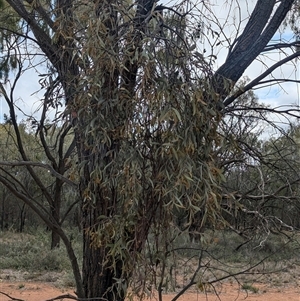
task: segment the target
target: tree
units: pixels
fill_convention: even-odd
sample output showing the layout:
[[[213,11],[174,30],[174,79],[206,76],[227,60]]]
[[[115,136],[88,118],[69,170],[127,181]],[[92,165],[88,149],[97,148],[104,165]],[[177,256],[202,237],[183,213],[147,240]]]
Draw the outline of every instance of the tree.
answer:
[[[158,6],[155,0],[121,1],[84,1],[78,0],[36,1],[6,0],[8,8],[12,8],[20,19],[22,32],[14,31],[2,24],[0,29],[12,32],[10,39],[23,37],[22,43],[45,57],[47,73],[44,77],[47,84],[43,101],[44,112],[38,124],[38,134],[45,135],[45,112],[52,108],[59,110],[64,102],[62,114],[56,114],[55,122],[62,121],[74,131],[77,166],[79,175],[78,190],[81,201],[84,250],[82,276],[71,244],[58,221],[46,214],[30,200],[24,198],[2,177],[0,181],[18,197],[23,199],[63,241],[66,246],[73,268],[78,297],[91,299],[124,300],[137,263],[141,260],[149,234],[164,234],[171,230],[175,210],[179,208],[187,213],[191,221],[200,209],[204,211],[203,219],[215,223],[220,213],[222,171],[217,164],[214,151],[220,144],[218,129],[226,110],[237,98],[257,85],[266,83],[266,79],[275,69],[299,56],[298,52],[287,55],[241,89],[232,90],[246,69],[261,54],[275,49],[290,49],[295,43],[268,44],[293,6],[295,1],[258,0],[245,26],[238,28],[234,41],[225,35],[225,29],[215,16],[205,14],[210,11],[209,4],[184,1],[171,7]],[[221,36],[225,38],[229,49],[228,56],[220,68],[213,70],[214,49],[222,43]],[[202,37],[206,35],[206,26],[213,51],[207,58],[199,50],[199,42],[195,41],[196,36]],[[55,166],[55,161],[47,156],[53,166],[39,165],[52,171],[59,181],[71,184]],[[15,118],[12,108],[15,104],[5,91],[5,87],[1,83],[1,90],[9,104],[14,122]],[[17,63],[19,70],[17,77],[23,73],[23,56],[20,50]],[[23,158],[22,164],[31,172],[34,165],[28,158]],[[68,156],[59,156],[60,163],[64,165]],[[2,17],[8,18],[8,10],[3,10]],[[278,79],[267,79],[270,84]],[[201,21],[198,25],[195,21],[198,16]],[[239,6],[238,2],[232,1],[232,5]],[[212,25],[211,20],[217,27],[218,33]]]
[[[268,236],[272,231],[291,230],[298,227],[294,220],[292,212],[297,212],[299,198],[298,187],[300,179],[298,169],[299,159],[297,149],[297,127],[291,122],[287,129],[278,128],[277,136],[263,138],[262,134],[269,123],[275,121],[270,116],[271,109],[267,110],[265,106],[258,103],[252,91],[244,94],[237,104],[227,107],[228,114],[221,126],[224,143],[217,151],[218,155],[219,165],[223,169],[226,180],[222,185],[224,198],[223,203],[224,208],[235,213],[227,217],[230,219],[229,223],[239,234],[248,239],[255,233],[262,232]],[[273,128],[277,127],[272,123]]]
[[[67,174],[71,176],[70,169],[70,164],[68,167],[68,161],[73,149],[72,142],[73,136],[69,137],[69,129],[46,125],[44,131],[37,136],[33,131],[31,123],[35,124],[33,117],[25,122],[17,122],[15,111],[13,104],[13,98],[10,99],[8,95],[4,94],[4,96],[11,105],[11,114],[12,118],[6,120],[6,124],[1,125],[1,135],[3,143],[1,146],[1,178],[5,181],[10,182],[11,186],[10,190],[17,190],[22,196],[31,200],[39,206],[43,206],[45,211],[48,212],[52,219],[61,225],[73,206],[77,203],[76,199],[71,202],[70,207],[64,208],[64,212],[61,212],[62,202],[67,191],[63,186],[65,180],[63,176]],[[27,169],[26,166],[30,160],[29,166],[35,166],[46,167],[52,165],[52,172],[56,173],[62,177],[52,177],[50,171],[46,173],[40,169]],[[20,231],[24,228],[25,222],[25,211],[28,207],[22,204],[20,208]],[[51,248],[59,247],[60,238],[54,230],[52,234]],[[45,135],[45,131],[52,131],[51,139]],[[9,207],[12,211],[12,204],[15,203],[11,201]],[[5,215],[4,202],[2,214]],[[8,226],[13,228],[12,224]]]

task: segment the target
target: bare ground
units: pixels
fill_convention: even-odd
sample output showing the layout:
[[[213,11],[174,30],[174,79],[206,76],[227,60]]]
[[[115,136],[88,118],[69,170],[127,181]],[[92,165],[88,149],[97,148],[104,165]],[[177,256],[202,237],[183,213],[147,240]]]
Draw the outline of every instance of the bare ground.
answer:
[[[243,300],[256,301],[300,301],[300,287],[296,278],[291,284],[284,281],[285,277],[283,275],[281,283],[279,278],[279,282],[268,282],[267,279],[260,279],[256,282],[251,282],[251,287],[256,288],[257,292],[247,291],[242,289],[235,283],[228,282],[211,287],[207,287],[202,291],[193,290],[185,294],[178,299],[180,301],[202,301],[200,300],[215,301],[219,300],[226,301],[239,301]],[[62,273],[49,272],[42,274],[31,274],[24,272],[18,272],[10,270],[2,270],[0,273],[0,300],[3,301],[15,300],[19,299],[29,301],[44,301],[62,295],[70,294],[75,296],[73,287],[63,287],[61,280],[64,276]],[[175,294],[163,294],[163,301],[171,301]],[[153,294],[148,300],[158,300],[157,295]]]

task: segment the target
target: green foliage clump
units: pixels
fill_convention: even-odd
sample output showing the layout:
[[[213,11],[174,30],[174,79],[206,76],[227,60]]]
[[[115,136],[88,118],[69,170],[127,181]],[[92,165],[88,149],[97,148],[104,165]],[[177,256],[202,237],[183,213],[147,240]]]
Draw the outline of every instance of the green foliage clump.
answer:
[[[258,293],[259,289],[256,287],[252,285],[245,283],[244,283],[241,288],[244,290],[250,291],[254,293]]]

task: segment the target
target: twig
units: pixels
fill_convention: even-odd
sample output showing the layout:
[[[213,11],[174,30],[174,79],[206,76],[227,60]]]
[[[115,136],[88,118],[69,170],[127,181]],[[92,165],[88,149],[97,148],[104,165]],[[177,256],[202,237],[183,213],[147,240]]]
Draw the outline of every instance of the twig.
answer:
[[[9,295],[8,294],[1,291],[0,290],[0,294],[1,294],[11,299],[11,300],[18,301],[24,301],[26,300],[15,298]]]
[[[204,266],[202,266],[201,261],[202,263],[202,259],[203,251],[201,251],[198,261],[198,266],[193,275],[189,283],[170,301],[175,301],[186,292],[189,288],[197,283],[195,280],[195,279],[198,274],[198,273],[202,267],[206,267]]]
[[[63,294],[65,295],[60,295],[56,297],[50,299],[44,300],[47,301],[53,301],[57,300],[66,299],[79,300],[76,296],[69,294]]]

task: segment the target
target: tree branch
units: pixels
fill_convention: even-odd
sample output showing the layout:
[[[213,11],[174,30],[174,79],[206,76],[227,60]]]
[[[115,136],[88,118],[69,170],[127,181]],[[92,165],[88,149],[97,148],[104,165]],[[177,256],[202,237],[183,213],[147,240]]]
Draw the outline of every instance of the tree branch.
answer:
[[[259,0],[244,31],[240,37],[238,37],[236,45],[233,50],[229,55],[225,62],[216,72],[212,80],[212,84],[216,93],[220,95],[221,101],[224,100],[232,88],[227,86],[226,81],[229,81],[235,84],[242,75],[246,69],[264,49],[276,32],[278,28],[283,21],[286,15],[294,3],[294,0],[289,0],[281,1],[271,19],[269,19],[275,4],[276,0]],[[251,34],[251,30],[255,28],[258,32],[258,38],[256,33]],[[257,40],[249,39],[249,37],[257,37]],[[265,28],[261,34],[262,27]],[[223,103],[226,107],[227,102]],[[272,7],[267,8],[268,5]],[[300,54],[298,53],[295,57],[296,57]]]
[[[11,300],[16,301],[24,301],[26,300],[15,298],[13,297],[8,294],[1,291],[0,290],[0,294],[1,294],[7,297]]]
[[[52,175],[57,178],[61,180],[71,186],[77,188],[78,186],[76,183],[67,178],[55,171],[53,167],[52,168],[49,164],[39,163],[41,162],[25,161],[16,161],[12,162],[4,161],[0,161],[0,165],[5,166],[12,166],[10,167],[19,166],[31,166],[40,167],[49,170]]]
[[[225,107],[231,104],[233,101],[246,92],[250,90],[255,86],[261,83],[260,82],[260,81],[269,75],[276,69],[286,63],[292,60],[300,55],[300,51],[296,52],[289,56],[279,61],[269,68],[263,73],[241,89],[240,89],[232,95],[225,99],[224,104]]]
[[[35,36],[39,43],[39,45],[44,53],[46,54],[48,58],[54,66],[57,66],[57,64],[60,60],[59,53],[60,53],[55,45],[56,44],[53,44],[51,39],[47,34],[37,23],[33,16],[26,9],[22,1],[18,0],[7,0],[7,3],[16,11],[19,16],[25,20],[30,27]]]

